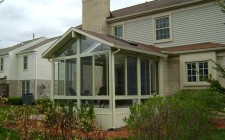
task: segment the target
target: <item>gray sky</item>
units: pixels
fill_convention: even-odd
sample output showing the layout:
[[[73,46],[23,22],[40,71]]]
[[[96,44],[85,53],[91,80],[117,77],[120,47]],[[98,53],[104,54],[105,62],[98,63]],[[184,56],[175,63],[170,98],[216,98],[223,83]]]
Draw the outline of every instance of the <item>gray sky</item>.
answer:
[[[82,12],[82,0],[23,0],[6,0],[0,4],[0,48],[10,47],[11,46],[24,41],[32,39],[32,34],[34,33],[36,38],[44,36],[49,38],[61,35],[71,27],[76,26],[81,24],[82,16],[81,18]],[[147,0],[111,0],[111,11],[114,10],[119,9],[137,4],[143,3]]]

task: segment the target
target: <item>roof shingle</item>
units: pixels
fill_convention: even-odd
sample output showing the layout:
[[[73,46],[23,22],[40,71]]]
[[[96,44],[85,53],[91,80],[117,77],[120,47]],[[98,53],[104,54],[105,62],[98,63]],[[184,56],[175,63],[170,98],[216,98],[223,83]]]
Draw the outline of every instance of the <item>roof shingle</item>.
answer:
[[[10,52],[23,46],[28,44],[41,38],[43,38],[41,37],[39,38],[38,38],[26,41],[22,42],[11,47],[0,49],[0,54],[5,54]]]
[[[205,42],[205,43],[192,44],[188,45],[178,46],[175,47],[161,48],[161,51],[176,52],[189,51],[194,50],[198,50],[209,49],[220,48],[220,47],[225,49],[225,44],[213,43],[209,42]]]
[[[152,45],[140,44],[142,43],[134,42],[130,42],[119,38],[111,35],[100,34],[98,33],[85,30],[82,30],[82,31],[94,36],[101,39],[117,45],[119,45],[133,48],[140,49],[152,52],[156,52],[159,53],[160,51],[160,49],[159,48]]]
[[[198,2],[200,1],[192,0],[154,0],[156,1],[151,1],[140,4],[125,8],[117,10],[111,12],[111,17],[109,17],[109,19],[113,18],[117,18],[130,15],[144,12],[152,10],[154,10],[167,7],[180,4],[190,2]]]

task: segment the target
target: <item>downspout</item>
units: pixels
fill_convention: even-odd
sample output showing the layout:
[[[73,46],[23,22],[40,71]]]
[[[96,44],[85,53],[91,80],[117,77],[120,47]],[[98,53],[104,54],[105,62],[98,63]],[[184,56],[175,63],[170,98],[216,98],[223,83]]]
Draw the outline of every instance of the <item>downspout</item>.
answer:
[[[112,120],[113,128],[115,128],[116,117],[115,106],[115,62],[114,57],[115,59],[114,55],[119,52],[120,52],[120,48],[119,48],[114,52],[112,54],[112,92],[113,90],[112,95],[112,102],[113,100],[112,105],[112,113],[113,117],[112,115]]]
[[[37,85],[38,87],[37,81],[38,83],[37,78],[37,72],[38,74],[37,69],[37,52],[35,52],[35,99],[37,99]]]

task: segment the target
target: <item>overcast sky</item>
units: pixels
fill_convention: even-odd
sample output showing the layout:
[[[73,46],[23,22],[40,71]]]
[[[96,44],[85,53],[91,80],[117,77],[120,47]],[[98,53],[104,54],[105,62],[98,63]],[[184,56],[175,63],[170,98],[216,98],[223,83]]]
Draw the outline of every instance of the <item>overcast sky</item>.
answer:
[[[44,36],[49,38],[61,35],[71,27],[76,26],[81,24],[82,16],[81,18],[82,12],[82,0],[23,0],[6,0],[0,4],[0,48],[10,47],[11,46],[24,41],[32,39],[32,34],[34,33],[36,38]],[[111,0],[111,11],[138,4],[143,3],[147,0]]]

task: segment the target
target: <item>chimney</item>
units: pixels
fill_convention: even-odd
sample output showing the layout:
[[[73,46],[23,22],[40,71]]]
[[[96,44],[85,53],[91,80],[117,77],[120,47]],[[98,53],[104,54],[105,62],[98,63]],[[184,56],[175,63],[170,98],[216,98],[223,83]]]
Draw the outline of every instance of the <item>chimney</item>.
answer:
[[[82,0],[82,29],[99,33],[103,34],[107,34],[107,27],[106,18],[110,16],[110,0]]]

